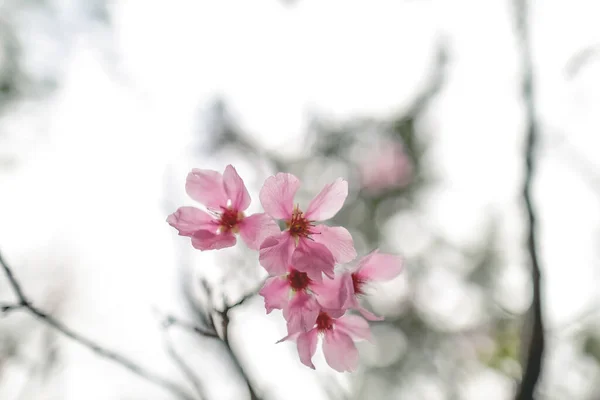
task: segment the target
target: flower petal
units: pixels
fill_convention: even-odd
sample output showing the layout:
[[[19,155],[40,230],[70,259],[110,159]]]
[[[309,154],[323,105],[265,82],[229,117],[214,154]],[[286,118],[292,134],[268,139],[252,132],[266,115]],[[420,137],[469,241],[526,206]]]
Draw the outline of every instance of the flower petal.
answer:
[[[355,339],[363,339],[370,340],[372,337],[368,322],[363,318],[356,315],[345,315],[340,318],[336,320],[336,328],[340,331],[350,336]]]
[[[358,275],[364,280],[379,281],[383,281],[390,280],[398,276],[403,271],[403,262],[402,258],[396,255],[386,254],[382,254],[375,250],[360,260],[356,269]]]
[[[378,316],[367,309],[360,305],[357,305],[356,309],[359,311],[364,318],[370,321],[382,321],[386,318],[379,316]]]
[[[292,266],[299,271],[306,273],[310,279],[316,282],[322,282],[322,273],[332,279],[334,278],[334,270],[335,260],[331,252],[323,245],[304,238],[300,238],[298,245],[292,255]]]
[[[354,293],[348,291],[347,281],[350,280],[350,288],[352,288],[352,284],[350,274],[345,274],[343,275],[337,275],[332,279],[325,279],[321,282],[315,282],[310,287],[315,294],[317,301],[323,308],[330,309],[339,309],[339,310],[348,308],[346,305],[350,296],[354,297]]]
[[[259,197],[262,205],[266,213],[276,219],[287,219],[291,218],[294,205],[294,197],[300,185],[300,181],[294,175],[287,173],[279,173],[274,176],[267,178],[260,192]]]
[[[217,234],[213,232],[205,230],[199,230],[193,234],[192,239],[192,246],[197,249],[204,251],[205,250],[215,250],[234,246],[236,243],[236,239],[234,235],[230,232],[221,234]]]
[[[290,287],[286,278],[282,276],[277,277],[272,277],[268,278],[259,293],[264,299],[266,312],[268,314],[274,309],[282,309],[289,303]]]
[[[193,169],[187,176],[185,188],[190,197],[210,209],[218,210],[222,207],[227,207],[227,202],[228,198],[224,188],[222,175],[218,171],[211,170]]]
[[[290,264],[295,245],[293,238],[289,234],[288,232],[282,232],[277,235],[271,236],[264,240],[260,247],[259,256],[259,262],[271,276],[277,276],[286,274],[287,269]]]
[[[234,210],[243,211],[247,209],[250,204],[251,199],[246,187],[242,179],[238,174],[235,168],[231,165],[227,165],[224,172],[223,177],[224,188],[229,200],[231,200],[231,206]]]
[[[313,296],[303,292],[297,292],[294,296],[283,309],[283,315],[287,323],[288,334],[308,331],[313,328],[315,324],[320,311],[319,305]]]
[[[238,223],[239,231],[242,239],[251,250],[259,250],[262,243],[268,237],[276,235],[281,232],[277,223],[267,214],[261,213],[259,214],[254,214],[244,218]]]
[[[343,372],[347,371],[352,372],[358,367],[359,356],[358,351],[351,337],[344,333],[336,329],[325,331],[323,346],[323,353],[328,364],[335,370],[339,372]]]
[[[300,360],[303,364],[315,370],[315,366],[312,362],[312,358],[315,354],[318,340],[318,331],[315,329],[311,330],[311,331],[300,334],[297,339],[297,348]]]
[[[218,223],[212,216],[205,212],[194,207],[185,206],[178,209],[172,214],[168,216],[166,221],[173,227],[178,230],[180,236],[192,236],[197,230],[207,230],[215,233],[218,228]]]
[[[348,182],[339,177],[337,180],[332,183],[326,185],[321,191],[310,203],[305,214],[305,217],[310,220],[317,221],[322,221],[332,218],[342,207],[348,194]]]
[[[296,340],[299,336],[299,335],[303,333],[304,332],[298,332],[290,334],[289,334],[276,342],[276,344],[278,344],[285,341],[292,340]]]
[[[311,238],[316,242],[325,245],[332,253],[337,263],[346,263],[351,261],[356,258],[357,254],[353,242],[352,236],[346,228],[340,227],[331,227],[324,225],[319,225],[311,228]]]

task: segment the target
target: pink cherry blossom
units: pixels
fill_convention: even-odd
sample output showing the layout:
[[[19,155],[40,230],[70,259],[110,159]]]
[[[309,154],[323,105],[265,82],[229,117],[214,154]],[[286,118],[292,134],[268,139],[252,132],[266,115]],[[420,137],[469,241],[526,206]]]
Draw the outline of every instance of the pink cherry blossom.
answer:
[[[322,308],[315,296],[320,292],[319,297],[328,299],[327,309],[341,309],[347,301],[348,292],[345,287],[330,288],[312,280],[306,272],[300,271],[290,266],[286,274],[268,278],[259,294],[264,298],[267,315],[275,309],[281,309],[287,324],[288,334],[309,330],[314,326],[317,317]]]
[[[226,248],[236,244],[235,234],[239,234],[243,240],[250,249],[258,250],[261,244],[265,238],[280,232],[276,222],[266,214],[260,213],[247,216],[243,213],[249,206],[251,201],[250,196],[243,181],[233,166],[228,165],[223,174],[212,170],[193,169],[188,175],[186,181],[186,191],[191,198],[205,206],[207,211],[187,206],[181,207],[167,218],[167,222],[178,231],[179,235],[191,237],[193,247],[200,250],[210,250]]]
[[[361,186],[366,190],[370,192],[376,193],[383,190],[405,186],[410,182],[413,171],[413,167],[410,159],[406,153],[403,145],[396,141],[390,140],[386,140],[373,147],[361,160],[358,167],[361,181]]]
[[[367,294],[367,288],[370,282],[378,282],[390,280],[396,277],[402,272],[403,266],[403,260],[397,255],[379,253],[378,249],[374,251],[359,260],[356,265],[339,274],[332,280],[323,281],[320,289],[316,291],[318,301],[323,307],[333,306],[339,306],[336,300],[326,296],[337,292],[347,294],[342,308],[357,309],[367,320],[382,320],[383,318],[375,315],[360,305],[359,298]],[[320,292],[326,295],[319,296]]]
[[[279,341],[296,340],[299,357],[301,362],[310,368],[315,369],[312,359],[316,351],[319,336],[323,336],[323,352],[327,363],[335,370],[341,372],[347,371],[351,372],[357,369],[359,360],[358,351],[353,339],[371,339],[371,335],[367,321],[358,316],[337,314],[326,311],[321,311],[318,316],[312,329],[306,332],[296,333],[287,336]]]
[[[272,275],[281,275],[292,261],[293,255],[297,247],[307,255],[311,255],[321,263],[326,262],[330,264],[326,267],[322,265],[323,272],[332,270],[335,262],[341,263],[350,261],[356,257],[356,253],[350,233],[344,227],[330,227],[323,225],[314,225],[318,221],[322,221],[332,218],[341,209],[348,193],[348,185],[346,181],[340,178],[324,187],[309,204],[304,213],[298,205],[294,205],[294,197],[300,186],[300,181],[294,175],[287,173],[278,173],[277,175],[269,177],[265,182],[259,196],[265,212],[275,219],[285,220],[286,230],[266,239],[260,249],[259,259],[263,267]],[[321,280],[320,274],[315,274],[310,279]],[[325,255],[328,251],[332,257]]]
[[[264,296],[266,312],[269,313],[274,309],[282,309],[286,307],[289,302],[296,294],[310,292],[311,288],[314,283],[305,272],[301,272],[292,267],[289,267],[285,274],[268,278],[259,293],[263,298]]]

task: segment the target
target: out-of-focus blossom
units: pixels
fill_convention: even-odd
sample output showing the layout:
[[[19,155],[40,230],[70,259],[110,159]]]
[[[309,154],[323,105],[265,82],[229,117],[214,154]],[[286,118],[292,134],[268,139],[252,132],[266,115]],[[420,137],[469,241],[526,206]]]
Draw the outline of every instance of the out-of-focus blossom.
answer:
[[[396,255],[380,253],[377,249],[358,261],[356,265],[347,269],[339,274],[332,280],[326,280],[322,282],[320,290],[316,293],[343,293],[346,301],[341,308],[357,309],[367,320],[382,320],[382,318],[375,315],[360,305],[359,300],[360,297],[367,294],[366,290],[370,282],[380,282],[390,280],[396,277],[402,272],[403,266],[403,262],[402,258]],[[317,299],[322,306],[326,307],[331,306],[335,307],[339,306],[336,300],[329,297],[320,298],[317,294]]]
[[[392,140],[388,140],[378,144],[368,151],[358,164],[360,177],[361,187],[367,191],[375,193],[388,189],[403,187],[410,183],[412,176],[413,168],[412,163],[402,144]]]
[[[200,250],[209,250],[220,249],[233,246],[236,242],[235,234],[239,234],[248,247],[257,251],[264,239],[281,231],[274,220],[264,213],[258,213],[246,217],[244,211],[249,207],[251,200],[244,183],[233,166],[228,165],[223,174],[212,170],[194,169],[188,174],[185,187],[188,195],[206,207],[207,212],[194,207],[181,207],[167,218],[167,222],[177,230],[181,236],[191,237],[193,247]]]
[[[301,362],[310,368],[315,369],[312,359],[316,351],[319,336],[323,337],[322,349],[327,363],[335,370],[341,372],[357,370],[359,358],[358,351],[353,340],[371,339],[371,333],[367,321],[356,315],[343,315],[343,311],[336,312],[321,311],[318,316],[312,329],[306,332],[296,333],[287,336],[279,341],[296,340],[299,357]]]
[[[275,219],[284,220],[286,224],[286,230],[266,239],[260,248],[260,262],[270,275],[276,276],[285,274],[292,260],[295,250],[299,250],[298,257],[313,261],[306,263],[294,261],[294,268],[308,274],[313,280],[318,281],[322,280],[321,272],[333,278],[333,267],[335,262],[341,263],[349,261],[356,257],[356,253],[351,235],[344,227],[331,227],[323,225],[315,225],[315,221],[323,221],[331,218],[341,209],[348,193],[348,185],[346,181],[340,178],[324,187],[321,191],[309,204],[305,212],[301,211],[298,204],[294,206],[294,197],[300,186],[300,180],[293,175],[288,173],[279,173],[266,180],[260,192],[260,199],[266,213]],[[314,267],[319,264],[319,268]]]

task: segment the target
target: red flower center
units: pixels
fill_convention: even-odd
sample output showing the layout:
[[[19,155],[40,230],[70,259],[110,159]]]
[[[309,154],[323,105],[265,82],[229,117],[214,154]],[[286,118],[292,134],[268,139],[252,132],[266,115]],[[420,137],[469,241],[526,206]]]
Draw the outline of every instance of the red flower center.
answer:
[[[365,294],[364,290],[364,286],[367,281],[356,273],[352,273],[351,276],[355,295],[361,295]]]
[[[305,272],[301,272],[294,269],[291,269],[289,273],[287,278],[290,286],[294,291],[303,291],[309,286],[312,281]]]
[[[238,231],[237,225],[244,217],[243,213],[237,211],[229,208],[223,208],[222,207],[223,211],[220,218],[219,225],[220,223],[221,232],[226,232],[233,231],[234,233]]]
[[[333,328],[334,320],[325,312],[321,311],[317,318],[316,323],[318,331],[322,332],[327,330],[331,330]]]
[[[292,236],[297,237],[307,237],[310,233],[311,221],[307,220],[304,216],[302,212],[297,205],[293,210],[291,219],[286,221],[286,225],[289,229]]]

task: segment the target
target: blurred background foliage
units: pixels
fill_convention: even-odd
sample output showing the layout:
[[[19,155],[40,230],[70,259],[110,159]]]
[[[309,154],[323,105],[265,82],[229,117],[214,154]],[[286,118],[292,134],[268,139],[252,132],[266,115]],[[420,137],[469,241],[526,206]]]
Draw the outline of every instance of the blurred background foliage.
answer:
[[[7,168],[15,165],[18,161],[18,157],[28,154],[27,148],[40,137],[26,137],[28,130],[22,128],[24,124],[39,124],[37,131],[39,135],[44,136],[44,115],[51,107],[52,96],[61,83],[67,70],[68,57],[77,41],[86,40],[93,42],[97,50],[105,55],[107,66],[114,65],[113,55],[110,50],[110,16],[108,3],[103,0],[77,1],[43,0],[7,0],[0,3],[0,117],[2,124],[0,128],[0,164]]]
[[[429,107],[444,84],[448,51],[440,44],[428,82],[409,107],[388,119],[361,118],[344,121],[331,121],[319,116],[314,117],[305,138],[306,154],[296,159],[278,156],[260,148],[236,122],[222,100],[215,103],[209,128],[213,142],[209,153],[233,152],[259,165],[266,158],[273,171],[286,171],[297,175],[303,183],[299,197],[306,201],[324,183],[336,176],[343,176],[349,179],[351,193],[343,208],[333,219],[332,224],[347,227],[352,234],[360,256],[374,249],[401,254],[407,246],[400,240],[407,235],[417,242],[416,250],[405,256],[406,270],[402,277],[386,285],[383,292],[373,292],[371,307],[386,317],[385,321],[372,323],[377,348],[362,346],[364,370],[359,379],[352,379],[351,395],[330,383],[326,386],[332,398],[355,399],[428,398],[427,388],[418,386],[424,376],[449,398],[459,398],[465,376],[484,366],[492,368],[516,383],[520,378],[519,349],[523,315],[511,313],[498,303],[497,279],[503,264],[495,229],[497,222],[491,215],[485,231],[479,232],[480,242],[470,247],[459,246],[431,229],[425,222],[427,217],[419,205],[428,195],[428,189],[440,181],[433,170],[427,168],[429,136],[423,123]],[[390,229],[390,223],[405,225],[399,236]]]

